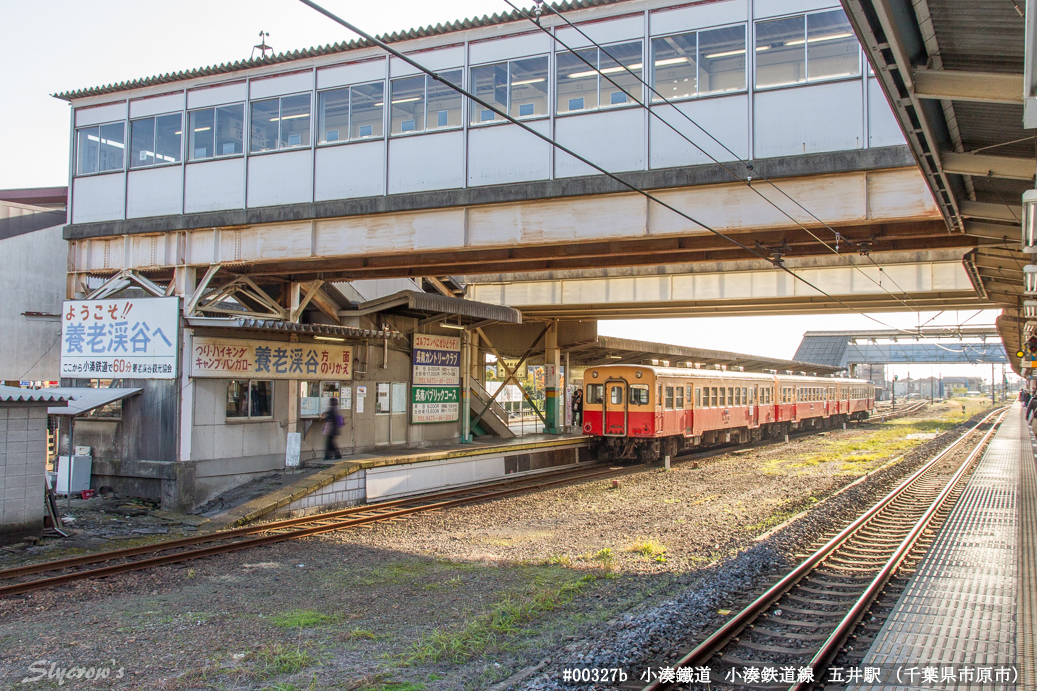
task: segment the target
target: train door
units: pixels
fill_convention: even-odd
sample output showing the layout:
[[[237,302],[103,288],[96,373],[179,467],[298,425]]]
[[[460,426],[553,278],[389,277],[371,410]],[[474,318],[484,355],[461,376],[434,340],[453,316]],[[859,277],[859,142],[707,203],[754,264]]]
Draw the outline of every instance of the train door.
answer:
[[[623,436],[627,435],[628,418],[627,383],[621,379],[610,379],[605,382],[605,393],[603,406],[604,410],[604,418],[603,435],[608,436]]]
[[[760,398],[760,388],[758,385],[751,388],[750,390],[752,397],[750,408],[750,426],[755,428],[759,426]]]

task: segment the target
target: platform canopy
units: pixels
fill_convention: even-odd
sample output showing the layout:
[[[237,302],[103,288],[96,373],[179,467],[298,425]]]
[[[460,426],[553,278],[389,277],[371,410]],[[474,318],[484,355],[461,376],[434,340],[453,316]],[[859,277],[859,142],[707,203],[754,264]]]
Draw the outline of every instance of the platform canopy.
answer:
[[[1027,83],[1026,15],[1023,1],[979,2],[972,0],[841,0],[872,67],[942,215],[949,235],[964,236],[977,247],[964,256],[964,266],[978,295],[1004,308],[1003,322],[998,322],[1007,351],[1014,354],[1018,347],[1023,324],[1019,322],[1025,265],[1030,261],[1021,251],[1022,193],[1033,188],[1037,166],[1033,128],[1037,123],[1024,124],[1024,94],[1033,94],[1033,83]],[[1011,357],[1012,368],[1018,372],[1019,360]]]
[[[682,364],[698,364],[705,366],[723,365],[729,368],[742,367],[746,371],[760,371],[771,370],[801,372],[814,375],[832,374],[841,371],[842,367],[722,351],[604,336],[599,336],[593,341],[566,348],[572,366],[599,366],[607,364],[649,364],[653,361],[666,362],[671,366]]]

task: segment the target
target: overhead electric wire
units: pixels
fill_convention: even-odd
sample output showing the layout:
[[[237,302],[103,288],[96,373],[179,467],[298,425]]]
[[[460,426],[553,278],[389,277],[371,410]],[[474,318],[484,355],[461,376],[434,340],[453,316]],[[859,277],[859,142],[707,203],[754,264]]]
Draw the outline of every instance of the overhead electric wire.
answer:
[[[844,237],[842,233],[820,219],[812,212],[738,155],[720,140],[703,127],[690,115],[681,110],[661,93],[589,36],[579,27],[568,20],[554,7],[542,0],[533,0],[538,7],[546,7],[568,26],[582,35],[591,44],[652,92],[658,99],[678,113],[723,149],[750,172],[750,176],[743,177],[726,166],[702,147],[676,128],[666,119],[630,93],[626,92],[636,103],[662,122],[679,137],[701,151],[710,160],[718,165],[772,206],[788,219],[805,230],[808,235],[841,259],[908,309],[917,310],[896,296],[881,282],[881,278],[877,281],[833,247],[816,236],[813,231],[752,186],[752,175],[756,174],[766,183],[820,224],[833,232],[837,243],[842,240],[854,248],[860,245]],[[598,74],[621,91],[625,89],[572,48],[548,28],[543,26],[525,10],[508,0],[503,0],[514,10],[527,19]],[[895,285],[907,300],[914,301],[893,277],[875,261],[871,254],[861,252],[871,263]]]
[[[846,303],[828,293],[786,267],[782,262],[763,255],[754,249],[700,221],[595,163],[559,143],[549,136],[542,133],[424,66],[405,54],[395,49],[376,37],[362,30],[311,0],[298,0],[385,51],[448,87],[554,147],[596,170],[630,190],[652,201],[713,234],[770,263],[818,293],[851,312],[855,312],[891,330],[903,331],[905,330],[890,326],[873,316],[855,309]]]

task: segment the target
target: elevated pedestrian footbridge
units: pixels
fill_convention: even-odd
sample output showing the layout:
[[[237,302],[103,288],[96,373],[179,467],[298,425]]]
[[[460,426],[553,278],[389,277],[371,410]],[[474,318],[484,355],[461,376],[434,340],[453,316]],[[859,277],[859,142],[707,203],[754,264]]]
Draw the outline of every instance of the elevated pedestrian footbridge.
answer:
[[[385,37],[389,44],[441,80],[369,43],[342,43],[309,51],[59,94],[72,105],[74,151],[68,227],[70,294],[88,294],[88,279],[129,269],[165,285],[178,270],[176,295],[190,296],[203,270],[221,267],[206,283],[215,287],[244,275],[260,284],[407,277],[704,265],[683,273],[759,271],[759,275],[727,278],[721,294],[750,300],[814,298],[776,274],[767,262],[824,261],[840,253],[872,255],[893,264],[936,262],[900,254],[954,249],[960,255],[987,240],[949,231],[875,77],[870,74],[843,10],[830,0],[800,2],[791,16],[777,3],[735,0],[690,4],[669,0],[585,1],[542,17],[539,28],[518,12]],[[897,278],[920,308],[975,297],[963,275],[935,268],[918,282]],[[868,293],[841,276],[824,272],[818,286],[844,295]],[[701,302],[676,278],[658,299]],[[160,157],[148,145],[146,132],[165,132]],[[619,67],[598,69],[620,54],[630,58]],[[455,83],[482,103],[442,85]],[[692,292],[707,295],[708,278]]]

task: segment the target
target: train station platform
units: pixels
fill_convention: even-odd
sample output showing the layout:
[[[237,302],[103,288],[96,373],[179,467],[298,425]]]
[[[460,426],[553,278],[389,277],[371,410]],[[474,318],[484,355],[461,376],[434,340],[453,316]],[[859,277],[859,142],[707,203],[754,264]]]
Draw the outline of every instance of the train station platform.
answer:
[[[589,460],[589,440],[581,434],[561,435],[536,434],[523,437],[438,446],[434,448],[400,450],[396,448],[347,456],[337,461],[315,461],[294,476],[286,474],[281,484],[213,516],[205,528],[215,529],[246,524],[261,518],[303,515],[329,509],[401,497],[413,494],[492,481],[508,475],[536,472]]]
[[[1035,634],[1037,627],[1037,469],[1034,462],[1037,441],[1018,402],[1009,410],[958,501],[863,660],[861,670],[881,668],[878,682],[853,685],[839,684],[840,688],[868,689],[1014,689],[1030,691],[1037,689],[1035,662]]]

